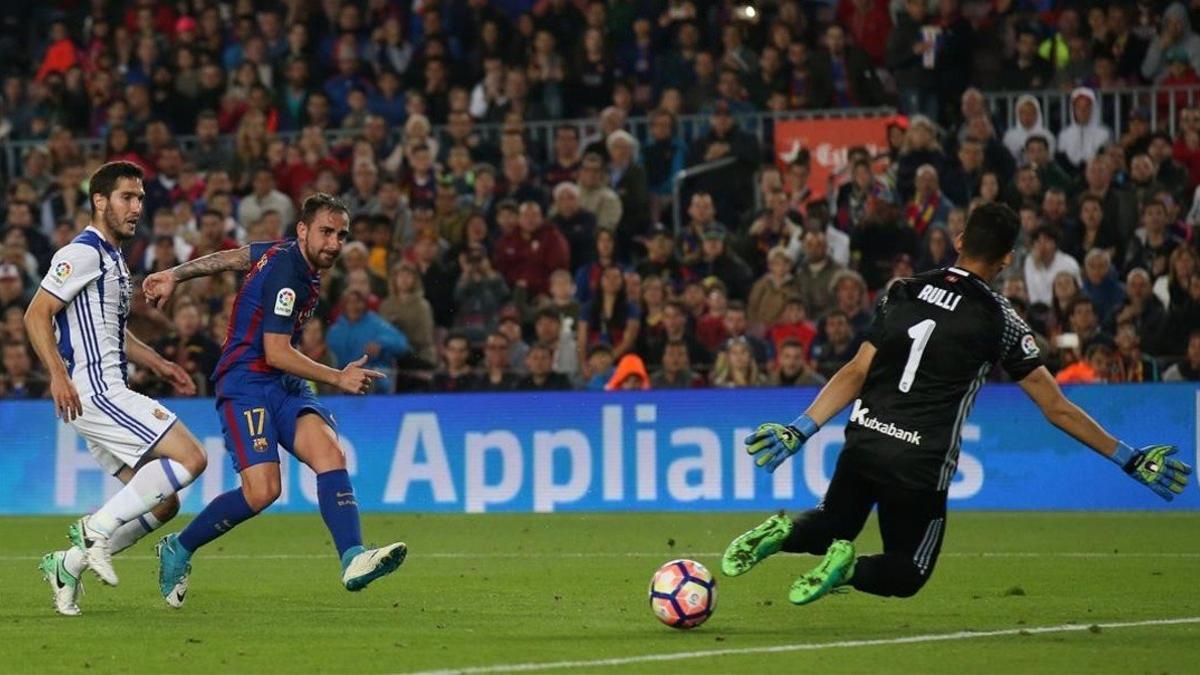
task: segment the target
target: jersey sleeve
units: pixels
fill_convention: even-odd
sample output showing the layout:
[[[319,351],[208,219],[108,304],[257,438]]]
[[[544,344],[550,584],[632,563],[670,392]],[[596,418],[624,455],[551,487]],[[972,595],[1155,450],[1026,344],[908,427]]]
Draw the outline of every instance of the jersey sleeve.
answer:
[[[1003,328],[1000,341],[1000,364],[1013,381],[1019,381],[1044,364],[1032,330],[1025,321],[1019,317],[1006,298],[997,296],[1001,309]]]
[[[895,298],[891,297],[898,292],[904,282],[899,280],[890,286],[885,292],[880,294],[876,303],[873,317],[865,336],[866,341],[877,347],[881,346],[886,336],[885,328],[887,315],[890,308],[890,302]]]
[[[271,247],[284,242],[282,240],[278,241],[254,242],[249,244],[249,256],[251,265],[254,265]]]
[[[41,288],[65,303],[69,303],[90,283],[101,275],[99,253],[97,249],[85,244],[71,243],[54,253],[49,269],[40,284]]]
[[[266,333],[279,333],[293,335],[296,315],[308,300],[309,288],[286,260],[276,260],[263,271],[266,276],[263,283],[260,300],[263,313],[262,330]]]

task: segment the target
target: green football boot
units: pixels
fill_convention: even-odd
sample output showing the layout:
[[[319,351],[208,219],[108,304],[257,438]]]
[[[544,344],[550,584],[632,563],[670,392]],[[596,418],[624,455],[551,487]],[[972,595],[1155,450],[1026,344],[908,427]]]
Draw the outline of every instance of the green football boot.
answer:
[[[792,531],[792,521],[785,515],[781,513],[772,516],[759,525],[737,537],[725,550],[722,560],[722,573],[727,576],[738,576],[747,572],[758,563],[781,550],[783,543]]]
[[[52,592],[55,609],[58,614],[66,616],[77,616],[82,613],[77,604],[77,599],[82,589],[82,581],[79,577],[73,576],[68,572],[64,564],[66,552],[58,551],[44,556],[39,566],[43,579],[49,583]]]
[[[73,522],[69,527],[67,537],[72,546],[77,548],[86,553],[86,546],[84,540],[82,529],[82,518]]]
[[[856,558],[853,542],[842,540],[835,540],[830,546],[822,562],[815,569],[800,577],[792,584],[789,594],[789,599],[793,604],[804,605],[814,601],[848,583],[853,576]]]

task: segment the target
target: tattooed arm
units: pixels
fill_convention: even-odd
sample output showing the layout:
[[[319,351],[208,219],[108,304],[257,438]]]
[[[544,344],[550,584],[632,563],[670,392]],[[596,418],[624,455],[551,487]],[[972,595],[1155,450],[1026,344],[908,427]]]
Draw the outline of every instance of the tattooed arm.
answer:
[[[216,252],[150,275],[143,281],[143,290],[147,301],[160,308],[171,296],[177,283],[201,276],[207,276],[230,271],[244,272],[250,268],[250,246],[243,246],[237,249]]]

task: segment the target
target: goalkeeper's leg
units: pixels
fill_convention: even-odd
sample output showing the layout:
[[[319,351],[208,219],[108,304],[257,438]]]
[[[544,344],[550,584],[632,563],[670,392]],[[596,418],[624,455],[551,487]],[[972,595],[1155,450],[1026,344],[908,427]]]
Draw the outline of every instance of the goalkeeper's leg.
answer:
[[[876,595],[892,597],[912,597],[923,587],[933,572],[945,534],[947,492],[916,491],[891,488],[884,491],[879,501],[879,521],[884,549],[882,554],[858,557],[848,584],[858,590]]]
[[[851,465],[840,459],[824,498],[816,508],[802,513],[794,518],[790,534],[782,545],[782,551],[818,555],[824,555],[834,540],[854,540],[861,531],[876,500],[876,489],[873,483],[858,473]]]
[[[727,548],[723,556],[722,571],[728,576],[737,576],[745,573],[766,558],[780,551],[823,555],[833,539],[853,539],[861,530],[872,507],[874,500],[870,484],[839,464],[824,499],[817,508],[807,511],[792,519],[782,514],[772,516],[759,525],[736,538]]]

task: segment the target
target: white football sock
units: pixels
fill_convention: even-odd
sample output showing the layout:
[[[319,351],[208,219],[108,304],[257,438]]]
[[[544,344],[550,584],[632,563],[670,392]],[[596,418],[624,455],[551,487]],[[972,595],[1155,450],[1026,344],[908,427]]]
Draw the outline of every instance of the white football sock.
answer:
[[[81,549],[75,546],[71,546],[66,552],[64,559],[64,568],[73,576],[78,578],[87,565],[85,554]]]
[[[191,483],[195,479],[182,464],[167,458],[161,458],[142,467],[125,486],[88,519],[87,526],[110,539],[120,526],[135,520],[171,495]]]
[[[148,512],[143,515],[118,527],[110,537],[109,547],[112,554],[114,555],[133,545],[143,537],[163,525],[152,513]]]

